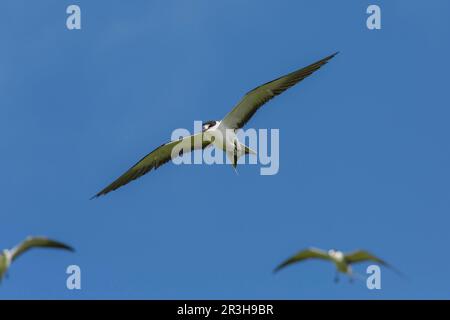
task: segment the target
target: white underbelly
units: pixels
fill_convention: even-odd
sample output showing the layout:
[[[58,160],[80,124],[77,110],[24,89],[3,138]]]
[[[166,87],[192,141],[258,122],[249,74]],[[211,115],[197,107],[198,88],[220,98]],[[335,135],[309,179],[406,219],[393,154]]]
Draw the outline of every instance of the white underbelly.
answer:
[[[216,128],[205,131],[204,135],[207,140],[212,142],[215,147],[222,150],[226,152],[234,152],[235,144],[240,151],[241,147],[234,130],[227,130],[220,128]]]

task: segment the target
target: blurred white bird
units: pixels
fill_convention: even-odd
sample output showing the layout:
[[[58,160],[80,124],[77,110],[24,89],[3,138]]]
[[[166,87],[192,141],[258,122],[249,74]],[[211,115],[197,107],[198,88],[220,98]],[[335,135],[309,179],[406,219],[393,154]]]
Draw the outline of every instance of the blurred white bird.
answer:
[[[332,249],[327,252],[323,250],[315,248],[308,248],[297,253],[283,262],[275,268],[274,272],[277,272],[287,266],[299,262],[309,259],[319,259],[331,261],[335,264],[337,270],[335,279],[336,283],[339,280],[338,275],[339,272],[343,273],[349,276],[351,281],[354,275],[352,271],[351,264],[367,261],[372,261],[384,266],[389,267],[398,273],[398,271],[381,259],[367,251],[363,250],[357,250],[353,252],[345,254],[343,252]]]
[[[74,249],[66,244],[43,237],[35,237],[29,236],[22,242],[13,248],[11,249],[5,249],[0,255],[0,282],[6,274],[12,262],[25,252],[33,248],[53,248],[66,250],[70,251],[74,251]]]

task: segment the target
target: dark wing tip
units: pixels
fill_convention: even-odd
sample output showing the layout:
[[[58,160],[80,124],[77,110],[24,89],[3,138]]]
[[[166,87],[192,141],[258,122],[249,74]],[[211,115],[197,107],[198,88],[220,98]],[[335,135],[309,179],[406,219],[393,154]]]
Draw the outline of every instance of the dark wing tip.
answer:
[[[339,55],[339,51],[337,51],[332,54],[322,59],[321,61],[325,64],[330,60],[336,56],[338,53]]]
[[[137,178],[133,178],[128,181],[127,180],[124,184],[121,180],[129,173],[129,171],[127,172],[118,178],[113,182],[109,184],[109,185],[93,196],[89,199],[92,200],[98,198],[118,189],[119,188]]]
[[[89,200],[92,200],[98,198],[103,195],[105,195],[110,191],[103,190],[99,192],[90,198]]]
[[[63,244],[60,248],[71,252],[75,252],[76,251],[74,247],[73,249],[73,247],[69,245]]]
[[[279,271],[287,266],[291,263],[291,258],[288,258],[290,259],[284,261],[277,266],[273,271],[273,274],[277,273]]]
[[[340,53],[340,51],[337,51],[335,52],[324,59],[324,60],[328,60],[334,57]]]
[[[25,240],[25,241],[42,240],[48,242],[43,245],[39,245],[37,246],[44,247],[53,248],[66,250],[68,251],[75,252],[75,249],[71,246],[62,242],[43,236],[28,236]]]
[[[137,178],[132,178],[128,181],[123,182],[121,181],[124,177],[124,176],[128,174],[130,172],[127,172],[118,178],[113,182],[96,194],[89,199],[92,200],[98,198],[107,194],[112,191],[114,191],[126,184]]]
[[[388,263],[383,260],[382,259],[382,263],[381,264],[386,267],[393,271],[395,273],[399,276],[403,278],[407,279],[407,276],[401,271],[389,263]]]
[[[67,244],[57,241],[49,239],[48,240],[52,242],[50,247],[66,250],[71,252],[75,252],[75,249],[71,246]]]
[[[318,69],[322,66],[326,64],[333,58],[338,54],[339,54],[339,51],[337,51],[332,54],[315,63],[315,65],[319,65],[318,66],[317,70]]]
[[[278,265],[275,269],[273,269],[272,273],[275,274],[279,272],[284,266],[281,264],[282,265]]]

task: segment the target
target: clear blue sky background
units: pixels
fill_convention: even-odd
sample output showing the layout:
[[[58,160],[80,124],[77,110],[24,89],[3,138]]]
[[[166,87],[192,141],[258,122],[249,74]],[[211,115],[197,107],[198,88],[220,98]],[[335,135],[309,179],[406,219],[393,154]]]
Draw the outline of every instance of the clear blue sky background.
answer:
[[[449,232],[450,216],[450,173],[448,80],[450,48],[449,1],[132,1],[40,1],[8,0],[0,3],[0,176],[0,247],[9,248],[30,234],[47,235],[75,246],[76,254],[38,249],[18,259],[0,289],[0,298],[369,298],[449,298],[450,276]],[[323,69],[265,106],[249,123],[248,128],[280,128],[280,172],[274,176],[259,176],[259,166],[240,166],[238,177],[229,166],[176,166],[171,163],[107,196],[90,202],[89,198],[152,149],[169,139],[173,128],[192,128],[194,120],[220,119],[249,89],[340,50],[340,54]],[[334,284],[334,267],[321,261],[295,265],[273,276],[272,270],[281,260],[308,246],[346,250],[366,248],[401,269],[409,279],[404,279],[383,268],[382,290],[369,291],[363,282]],[[82,11],[82,31],[67,31],[65,9],[70,4],[80,4]],[[366,7],[373,2],[382,8],[382,31],[369,31],[366,27]],[[67,291],[65,268],[70,264],[82,267],[82,291]],[[355,269],[364,274],[364,264]]]

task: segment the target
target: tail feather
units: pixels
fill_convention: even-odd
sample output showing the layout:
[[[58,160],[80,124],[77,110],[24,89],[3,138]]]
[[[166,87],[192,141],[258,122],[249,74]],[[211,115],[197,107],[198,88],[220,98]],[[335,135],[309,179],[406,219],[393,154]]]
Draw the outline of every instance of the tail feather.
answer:
[[[240,145],[244,148],[245,152],[245,154],[249,154],[256,155],[256,152],[255,151],[251,149],[247,146],[243,144]]]
[[[256,152],[251,149],[247,146],[239,142],[235,142],[235,147],[233,151],[231,151],[227,152],[227,156],[229,159],[236,173],[237,173],[237,167],[238,161],[240,157],[245,155],[248,154],[256,155]],[[241,148],[239,149],[237,148],[238,144],[239,143]]]

